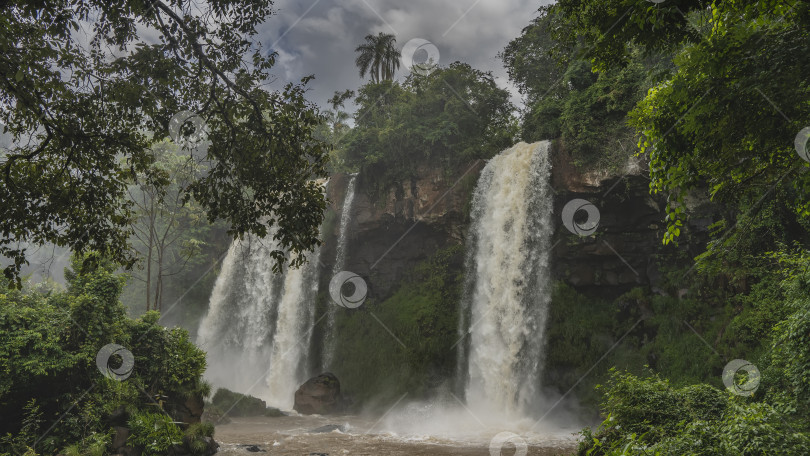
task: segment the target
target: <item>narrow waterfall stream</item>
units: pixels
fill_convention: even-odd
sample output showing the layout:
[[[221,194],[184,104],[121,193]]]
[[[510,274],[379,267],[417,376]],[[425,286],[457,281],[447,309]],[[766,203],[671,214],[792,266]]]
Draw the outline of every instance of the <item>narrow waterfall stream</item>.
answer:
[[[224,261],[210,300],[208,312],[201,322],[196,343],[207,352],[208,369],[205,376],[216,387],[224,387],[258,397],[275,407],[287,410],[292,408],[295,389],[307,378],[306,368],[314,315],[312,302],[317,294],[319,249],[310,253],[306,264],[296,269],[285,269],[282,275],[272,273],[273,260],[269,254],[275,247],[272,231],[264,240],[249,236],[243,241],[233,241]]]
[[[341,210],[338,240],[336,248],[336,253],[335,262],[333,268],[333,274],[341,271],[345,265],[346,260],[347,238],[348,228],[351,217],[351,211],[355,196],[357,174],[352,174],[349,181]]]
[[[473,197],[470,233],[467,246],[466,283],[462,304],[461,332],[469,335],[469,342],[460,355],[460,377],[464,379],[467,404],[477,410],[492,410],[509,415],[523,416],[537,400],[543,356],[544,333],[550,293],[548,271],[550,239],[554,229],[552,219],[553,203],[550,184],[549,141],[530,144],[520,143],[490,160],[482,172]]]
[[[346,260],[346,253],[348,241],[348,229],[351,218],[351,211],[354,200],[356,186],[357,174],[353,174],[349,180],[340,215],[339,231],[337,240],[335,260],[332,270],[332,276],[342,271],[345,266]],[[327,310],[326,327],[322,352],[322,357],[321,366],[324,371],[328,370],[334,360],[336,337],[335,321],[337,308],[336,306],[330,305]]]

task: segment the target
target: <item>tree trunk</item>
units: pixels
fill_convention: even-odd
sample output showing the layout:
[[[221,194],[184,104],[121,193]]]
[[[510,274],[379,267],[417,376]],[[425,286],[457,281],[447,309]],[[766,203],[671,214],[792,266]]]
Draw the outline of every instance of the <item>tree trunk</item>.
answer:
[[[154,310],[162,311],[162,298],[163,270],[164,262],[163,260],[165,247],[161,241],[157,245],[157,269],[156,284],[154,304]]]
[[[152,256],[155,230],[154,229],[154,199],[150,202],[149,225],[149,235],[147,259],[146,274],[146,311],[151,310],[151,274]]]

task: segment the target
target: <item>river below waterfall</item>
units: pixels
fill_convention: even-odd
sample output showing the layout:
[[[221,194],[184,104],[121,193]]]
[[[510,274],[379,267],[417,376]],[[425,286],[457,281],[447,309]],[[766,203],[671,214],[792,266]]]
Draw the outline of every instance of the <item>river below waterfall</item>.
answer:
[[[263,454],[254,450],[259,449],[273,455],[323,455],[336,456],[349,455],[392,456],[494,455],[507,456],[522,454],[529,456],[569,455],[576,448],[575,437],[571,431],[521,434],[522,441],[526,443],[526,453],[516,453],[515,445],[505,444],[499,452],[490,452],[490,440],[504,429],[470,429],[462,433],[436,433],[439,435],[425,435],[408,432],[396,432],[390,429],[384,420],[367,419],[353,416],[330,417],[312,416],[289,416],[276,418],[235,418],[229,423],[216,426],[215,438],[221,445],[218,454],[233,455]],[[330,425],[342,428],[329,432],[311,432],[315,429]]]

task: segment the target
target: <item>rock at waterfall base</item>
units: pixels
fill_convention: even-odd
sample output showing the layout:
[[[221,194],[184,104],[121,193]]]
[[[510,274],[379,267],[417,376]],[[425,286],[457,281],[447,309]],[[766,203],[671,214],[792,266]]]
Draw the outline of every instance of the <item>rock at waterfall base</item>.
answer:
[[[305,415],[317,414],[324,415],[335,413],[340,411],[342,404],[339,381],[335,375],[331,373],[323,373],[315,377],[311,378],[301,385],[295,393],[294,400],[294,410]]]
[[[346,433],[346,427],[342,425],[325,425],[309,431],[311,433],[329,433],[334,431],[338,431],[342,433]]]

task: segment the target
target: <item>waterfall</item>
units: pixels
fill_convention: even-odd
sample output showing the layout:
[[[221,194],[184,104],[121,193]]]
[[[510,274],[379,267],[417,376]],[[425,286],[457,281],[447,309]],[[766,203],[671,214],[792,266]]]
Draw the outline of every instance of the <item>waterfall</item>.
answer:
[[[347,187],[346,193],[341,211],[339,231],[335,261],[333,268],[333,274],[342,271],[345,265],[347,242],[347,235],[348,227],[351,216],[351,209],[354,201],[356,184],[357,174],[352,174]]]
[[[351,209],[354,201],[356,184],[357,174],[352,174],[348,184],[341,211],[338,237],[337,242],[335,260],[332,270],[332,276],[342,271],[345,266],[346,256],[348,227],[351,217]],[[323,352],[321,365],[324,370],[328,370],[333,362],[334,358],[336,338],[335,330],[336,306],[330,305],[327,310],[327,321],[322,354]]]
[[[202,319],[197,338],[197,344],[207,352],[208,369],[205,376],[214,385],[257,396],[273,406],[288,410],[292,408],[295,390],[307,378],[306,366],[314,316],[312,304],[317,294],[319,248],[308,254],[308,262],[296,269],[285,268],[282,274],[274,274],[272,268],[275,260],[269,254],[278,247],[273,238],[275,231],[271,231],[264,240],[249,235],[243,240],[234,241],[230,247],[213,290],[207,315]]]
[[[460,329],[462,334],[469,334],[468,341],[460,348],[459,367],[467,403],[475,408],[497,411],[512,415],[525,415],[537,398],[540,373],[543,360],[544,331],[550,292],[548,265],[550,253],[550,238],[553,232],[552,215],[553,203],[549,181],[550,167],[548,155],[549,143],[545,141],[533,144],[520,143],[490,160],[481,173],[473,196],[470,233],[468,240]]]

